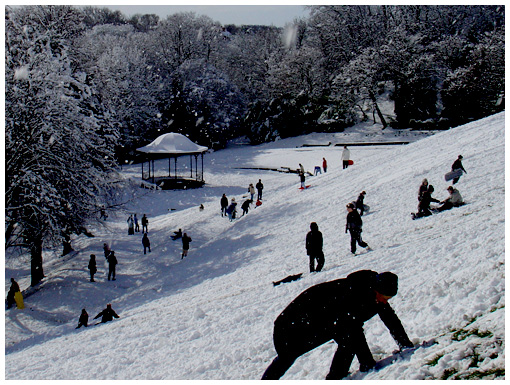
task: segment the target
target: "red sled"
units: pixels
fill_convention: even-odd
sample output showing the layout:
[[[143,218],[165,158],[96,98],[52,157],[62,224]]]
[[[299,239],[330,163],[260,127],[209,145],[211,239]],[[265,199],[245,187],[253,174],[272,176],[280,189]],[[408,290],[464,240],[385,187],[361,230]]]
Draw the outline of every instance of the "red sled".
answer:
[[[303,188],[304,187],[299,187],[300,191],[301,190],[307,189],[311,187],[311,185],[307,185]]]
[[[348,165],[353,165],[354,164],[353,160],[348,160]]]

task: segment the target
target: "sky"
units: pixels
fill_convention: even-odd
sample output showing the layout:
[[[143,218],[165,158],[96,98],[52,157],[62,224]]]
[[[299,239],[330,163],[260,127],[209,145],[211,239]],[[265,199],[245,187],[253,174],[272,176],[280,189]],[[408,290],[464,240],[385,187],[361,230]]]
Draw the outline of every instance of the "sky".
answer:
[[[115,5],[96,5],[99,6],[105,6],[115,10],[120,10],[124,15],[129,16],[139,13],[142,14],[155,14],[162,18],[180,12],[194,12],[198,15],[205,15],[222,24],[249,25],[273,25],[277,27],[284,27],[286,23],[292,22],[296,18],[305,17],[309,14],[304,5],[270,5],[266,4],[250,5],[180,5],[176,4],[166,5],[136,5],[119,4]]]

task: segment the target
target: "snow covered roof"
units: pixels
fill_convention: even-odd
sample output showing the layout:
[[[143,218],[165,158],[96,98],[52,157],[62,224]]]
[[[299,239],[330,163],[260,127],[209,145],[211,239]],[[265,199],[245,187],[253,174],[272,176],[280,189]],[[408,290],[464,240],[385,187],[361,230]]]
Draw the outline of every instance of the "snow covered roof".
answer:
[[[176,154],[180,155],[200,153],[207,151],[207,147],[198,145],[183,135],[178,133],[168,133],[160,136],[151,143],[143,147],[137,148],[137,151],[146,153],[163,154]]]

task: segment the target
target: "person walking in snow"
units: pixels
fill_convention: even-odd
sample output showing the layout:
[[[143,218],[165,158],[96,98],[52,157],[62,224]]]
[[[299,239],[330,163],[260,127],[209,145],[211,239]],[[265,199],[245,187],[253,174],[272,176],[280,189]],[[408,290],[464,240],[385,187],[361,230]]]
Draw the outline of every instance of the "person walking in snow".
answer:
[[[82,326],[87,327],[88,327],[88,321],[89,317],[88,314],[85,309],[82,309],[81,316],[80,314],[78,326],[75,328],[78,329]]]
[[[127,220],[128,226],[128,235],[133,235],[134,233],[134,222],[133,215],[130,215]]]
[[[262,200],[263,189],[264,187],[261,181],[261,179],[259,179],[258,183],[256,185],[257,191],[258,193],[257,200]]]
[[[457,159],[454,162],[451,167],[452,171],[461,170],[465,173],[467,173],[462,164],[462,159],[463,159],[462,155],[459,155]],[[460,176],[453,179],[452,183],[455,184],[459,181],[460,177]]]
[[[360,217],[361,216],[362,216],[366,208],[366,207],[364,204],[364,200],[366,193],[365,191],[362,191],[358,197],[355,204],[357,210],[359,210]]]
[[[107,304],[107,307],[97,315],[93,319],[97,319],[101,317],[101,323],[105,323],[113,320],[113,318],[120,318],[114,310],[112,309],[111,304]]]
[[[264,380],[276,380],[283,376],[297,358],[331,340],[335,341],[338,346],[326,379],[330,380],[341,379],[347,376],[355,354],[360,364],[360,371],[366,372],[373,368],[376,364],[364,335],[363,324],[377,314],[378,314],[401,350],[414,347],[401,322],[387,301],[398,293],[398,276],[390,272],[379,273],[369,270],[362,270],[350,274],[345,278],[318,284],[304,291],[287,306],[274,322],[273,341],[277,356],[266,370],[262,378]]]
[[[312,222],[310,225],[310,230],[307,234],[306,239],[306,246],[307,254],[309,257],[309,264],[310,272],[320,272],[323,267],[325,262],[323,250],[323,238],[322,234],[319,230],[318,226],[316,222]],[[317,260],[317,265],[315,268],[315,260]]]
[[[136,212],[134,215],[134,222],[135,228],[134,230],[135,232],[139,232],[140,230],[139,223]]]
[[[253,201],[255,193],[255,188],[253,184],[251,182],[248,188],[248,192],[250,195],[250,199]]]
[[[447,199],[441,202],[442,205],[436,210],[440,212],[451,209],[454,207],[459,207],[463,205],[464,205],[463,199],[459,191],[452,186],[449,186],[447,189],[450,195]]]
[[[187,257],[190,244],[190,242],[193,240],[186,234],[188,233],[184,233],[182,237],[183,251],[181,258],[182,259],[185,257]]]
[[[146,254],[147,248],[150,254],[151,251],[150,246],[150,241],[148,237],[148,233],[145,232],[144,234],[143,232],[142,243],[144,250],[144,255]]]
[[[148,232],[148,225],[149,221],[145,214],[144,213],[141,220],[142,226],[142,232]]]
[[[361,237],[362,229],[362,220],[360,215],[354,207],[354,203],[350,203],[346,205],[348,213],[347,218],[346,228],[345,232],[349,231],[351,236],[351,253],[355,255],[356,249],[356,244],[369,250],[370,249],[367,243],[363,241]]]
[[[111,250],[108,259],[108,269],[109,267],[108,276],[108,280],[109,282],[111,277],[114,282],[116,280],[115,275],[116,277],[116,266],[118,263],[117,259],[113,250]]]
[[[11,277],[11,285],[7,295],[7,309],[9,309],[14,305],[16,304],[15,297],[15,293],[20,292],[20,288],[18,284],[13,277],[12,279]]]
[[[342,157],[343,169],[345,169],[348,167],[350,158],[350,151],[347,147],[345,144],[342,153]]]
[[[245,200],[241,206],[242,212],[242,213],[241,217],[248,213],[250,205],[253,201],[248,199],[246,200]]]
[[[220,201],[221,213],[222,217],[227,215],[226,212],[228,205],[228,199],[225,193],[224,193],[221,198]]]
[[[230,221],[234,221],[232,220],[236,218],[236,208],[237,204],[235,200],[235,198],[232,198],[231,202],[226,211]]]
[[[323,156],[323,166],[322,166],[325,174],[327,171],[327,162],[325,158]]]
[[[94,280],[94,276],[97,271],[96,258],[95,254],[91,254],[90,257],[89,264],[88,262],[88,267],[90,274],[90,282],[95,282]]]
[[[415,219],[432,215],[430,207],[430,203],[433,202],[440,203],[440,201],[432,197],[432,193],[434,192],[434,188],[432,185],[428,185],[428,187],[426,191],[425,191],[421,194],[421,198],[418,205],[418,211],[416,214],[412,215],[412,218]]]

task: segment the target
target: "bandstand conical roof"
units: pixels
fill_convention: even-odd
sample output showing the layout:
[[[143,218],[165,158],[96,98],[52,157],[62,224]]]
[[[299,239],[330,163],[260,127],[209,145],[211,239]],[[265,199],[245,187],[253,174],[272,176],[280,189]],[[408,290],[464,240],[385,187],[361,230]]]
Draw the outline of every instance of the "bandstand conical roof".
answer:
[[[146,153],[159,154],[182,155],[203,153],[209,149],[207,147],[198,145],[183,135],[178,133],[168,133],[160,136],[151,143],[143,147],[137,148],[137,151]]]

